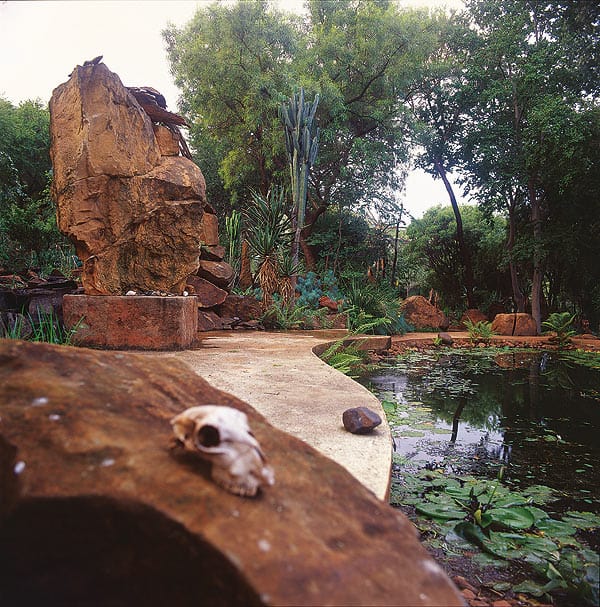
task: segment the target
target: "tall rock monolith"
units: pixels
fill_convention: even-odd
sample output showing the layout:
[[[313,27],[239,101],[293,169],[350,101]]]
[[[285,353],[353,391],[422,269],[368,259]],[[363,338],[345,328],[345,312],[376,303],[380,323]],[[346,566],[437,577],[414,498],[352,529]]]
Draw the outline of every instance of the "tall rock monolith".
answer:
[[[116,74],[101,63],[75,67],[68,81],[55,88],[50,102],[51,132],[51,157],[54,171],[53,196],[56,202],[59,229],[74,242],[78,256],[83,263],[82,284],[87,295],[123,295],[130,291],[158,291],[179,294],[183,292],[187,277],[196,272],[199,262],[204,207],[207,207],[205,180],[199,168],[190,159],[174,154],[172,146],[161,146],[150,118]]]

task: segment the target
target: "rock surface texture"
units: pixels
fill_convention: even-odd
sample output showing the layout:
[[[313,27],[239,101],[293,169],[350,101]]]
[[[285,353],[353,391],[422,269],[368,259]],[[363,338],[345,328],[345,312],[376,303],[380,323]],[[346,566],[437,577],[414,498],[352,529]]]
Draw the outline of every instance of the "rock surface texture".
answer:
[[[53,193],[58,209],[59,229],[72,240],[83,264],[82,283],[87,295],[123,295],[129,290],[156,290],[182,294],[187,277],[198,269],[200,244],[199,233],[206,199],[204,178],[199,168],[187,158],[162,154],[149,117],[121,82],[104,64],[75,67],[69,80],[55,89],[50,102],[51,127],[51,155],[54,172]]]
[[[400,306],[405,319],[417,329],[439,329],[446,330],[449,325],[449,321],[443,312],[434,306],[423,296],[412,296],[405,299]]]
[[[247,404],[212,387],[180,361],[128,353],[98,351],[5,340],[0,343],[0,554],[4,555],[0,576],[1,604],[208,605],[463,605],[461,597],[446,575],[418,543],[413,525],[401,514],[375,498],[344,469],[299,440],[272,427]],[[275,471],[276,483],[251,499],[230,494],[211,482],[209,464],[172,446],[170,419],[188,407],[204,404],[228,405],[246,412],[252,429]]]
[[[512,314],[497,314],[492,323],[492,329],[497,335],[512,336],[537,336],[537,331],[536,324],[533,318],[530,314],[522,313],[516,313]]]
[[[85,295],[125,295],[129,290],[142,294],[149,292],[164,292],[181,295],[195,273],[228,292],[233,270],[223,259],[225,251],[219,244],[217,215],[206,199],[205,180],[199,168],[189,159],[179,155],[180,141],[177,134],[152,119],[134,96],[103,63],[93,65],[77,66],[68,81],[55,89],[50,102],[51,128],[51,155],[54,171],[53,196],[57,204],[59,229],[72,240],[83,265],[81,277]],[[210,293],[205,301],[199,292],[199,308],[215,306],[213,290],[205,289],[203,293]]]
[[[371,432],[383,422],[377,413],[366,407],[357,407],[345,410],[342,417],[344,427],[350,432],[356,434],[366,434]]]

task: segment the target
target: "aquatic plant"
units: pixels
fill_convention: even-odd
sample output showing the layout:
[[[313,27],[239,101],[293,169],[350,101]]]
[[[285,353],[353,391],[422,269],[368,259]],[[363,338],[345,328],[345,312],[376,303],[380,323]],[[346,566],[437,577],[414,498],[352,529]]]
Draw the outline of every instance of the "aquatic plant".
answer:
[[[576,538],[581,530],[588,531],[600,528],[600,517],[590,512],[568,511],[559,519],[551,517],[542,507],[560,498],[562,494],[542,485],[535,485],[521,491],[509,490],[499,481],[492,482],[479,480],[471,476],[449,476],[438,470],[423,470],[414,475],[402,474],[402,481],[392,482],[392,505],[411,505],[419,515],[426,517],[436,524],[436,535],[457,548],[471,550],[476,547],[486,555],[485,562],[498,566],[504,561],[519,562],[544,579],[544,584],[528,579],[512,589],[538,597],[564,591],[592,605],[598,604],[599,557]]]

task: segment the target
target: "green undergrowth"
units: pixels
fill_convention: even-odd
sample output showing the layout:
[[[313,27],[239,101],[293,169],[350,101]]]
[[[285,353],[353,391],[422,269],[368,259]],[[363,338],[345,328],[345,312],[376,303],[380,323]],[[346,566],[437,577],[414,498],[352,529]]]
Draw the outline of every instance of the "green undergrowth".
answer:
[[[393,480],[390,503],[401,507],[412,506],[416,515],[415,524],[425,537],[424,542],[432,548],[451,549],[455,554],[470,555],[479,565],[500,568],[509,563],[517,563],[532,575],[511,589],[515,592],[523,592],[547,600],[557,593],[566,593],[583,604],[598,605],[599,556],[580,539],[581,533],[600,529],[600,517],[594,513],[582,511],[567,511],[559,517],[550,515],[551,503],[563,497],[561,493],[543,485],[534,485],[520,491],[510,490],[499,481],[484,481],[471,476],[449,476],[439,470],[422,470],[414,474],[402,474]]]
[[[83,317],[72,329],[67,329],[56,314],[52,308],[48,311],[38,309],[35,315],[16,315],[15,323],[5,328],[4,337],[8,339],[23,340],[38,342],[44,342],[53,344],[70,345],[72,344],[73,337],[83,322]]]

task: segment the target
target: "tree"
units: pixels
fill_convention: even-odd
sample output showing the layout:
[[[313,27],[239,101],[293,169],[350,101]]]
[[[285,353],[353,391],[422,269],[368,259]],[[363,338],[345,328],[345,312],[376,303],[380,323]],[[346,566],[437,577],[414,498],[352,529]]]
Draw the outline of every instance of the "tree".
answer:
[[[290,65],[296,55],[298,30],[293,24],[293,18],[270,8],[267,2],[253,1],[228,4],[213,3],[198,10],[192,20],[181,29],[171,26],[163,32],[167,45],[167,51],[176,84],[183,90],[181,108],[189,118],[192,147],[199,156],[200,167],[213,174],[216,166],[222,183],[221,197],[231,196],[235,205],[238,200],[247,199],[250,187],[265,195],[273,182],[281,182],[286,168],[284,146],[278,115],[279,104],[291,93],[295,82],[290,73]],[[225,208],[229,202],[221,198],[218,202]]]
[[[474,103],[472,87],[467,78],[467,67],[470,57],[478,42],[476,34],[469,29],[464,18],[439,11],[432,17],[432,26],[438,37],[423,69],[416,75],[409,101],[415,123],[413,129],[416,143],[422,150],[417,159],[417,165],[443,182],[453,210],[456,226],[456,239],[459,255],[457,262],[462,264],[467,308],[476,308],[472,255],[466,243],[461,214],[449,174],[459,163],[459,144],[465,125],[470,119],[470,110]]]
[[[171,27],[165,32],[170,60],[176,81],[183,91],[183,109],[191,122],[192,145],[201,154],[214,152],[223,187],[221,194],[231,196],[235,205],[244,202],[250,187],[265,193],[271,184],[285,184],[285,151],[277,116],[277,106],[301,86],[309,97],[319,94],[317,120],[321,130],[318,161],[311,172],[305,225],[301,244],[307,266],[315,265],[314,253],[306,243],[320,215],[331,207],[356,209],[359,205],[368,205],[372,195],[387,187],[399,187],[401,173],[394,169],[406,160],[408,152],[407,125],[402,116],[402,100],[411,70],[425,55],[429,37],[423,23],[427,16],[424,12],[398,11],[394,3],[384,2],[347,1],[334,3],[314,0],[309,3],[309,15],[305,21],[273,10],[266,2],[238,2],[234,4],[213,4],[198,11],[192,21],[182,29]]]
[[[406,229],[408,243],[402,254],[413,262],[419,261],[423,269],[421,288],[425,290],[432,288],[437,291],[445,306],[457,311],[464,310],[464,283],[461,274],[460,253],[455,236],[454,212],[451,206],[437,206],[427,210],[421,219],[413,221]],[[503,261],[503,252],[505,237],[505,221],[500,217],[488,217],[474,205],[465,205],[459,208],[464,221],[464,234],[466,242],[472,251],[475,262],[473,269],[478,298],[485,308],[490,304],[505,300],[510,294],[510,282]]]
[[[595,104],[598,98],[597,70],[600,9],[586,7],[580,2],[509,0],[499,3],[487,0],[472,0],[467,6],[477,32],[483,43],[475,55],[470,69],[472,82],[478,82],[478,102],[475,108],[466,150],[472,155],[487,156],[490,151],[477,142],[494,142],[495,151],[502,159],[499,171],[494,172],[493,185],[483,171],[470,171],[479,175],[473,182],[484,186],[483,192],[502,196],[509,205],[509,212],[518,213],[517,205],[526,205],[529,216],[529,229],[531,240],[531,310],[539,331],[541,330],[543,284],[547,269],[544,231],[550,215],[549,199],[550,183],[548,177],[558,159],[546,152],[547,132],[565,112],[553,113],[564,103],[575,114],[588,103]],[[593,23],[580,31],[574,27],[584,13]],[[567,155],[561,155],[560,165],[565,171],[569,162]],[[573,51],[582,52],[582,58],[572,63]]]
[[[49,153],[49,112],[37,101],[26,101],[15,107],[8,100],[0,99],[0,131],[3,135],[0,141],[0,263],[8,265],[13,270],[21,269],[32,261],[40,263],[45,252],[52,246],[64,242],[57,229],[54,205],[49,195],[50,171],[51,167]]]

